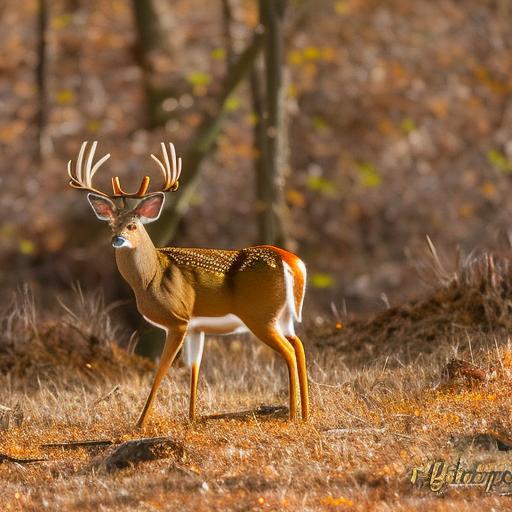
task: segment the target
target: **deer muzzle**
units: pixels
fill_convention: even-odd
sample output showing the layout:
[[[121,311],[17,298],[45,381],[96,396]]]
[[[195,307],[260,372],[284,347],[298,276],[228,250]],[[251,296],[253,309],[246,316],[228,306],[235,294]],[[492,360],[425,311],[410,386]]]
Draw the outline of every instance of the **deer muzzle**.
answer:
[[[126,238],[117,235],[112,238],[112,245],[114,248],[131,247],[131,243]]]

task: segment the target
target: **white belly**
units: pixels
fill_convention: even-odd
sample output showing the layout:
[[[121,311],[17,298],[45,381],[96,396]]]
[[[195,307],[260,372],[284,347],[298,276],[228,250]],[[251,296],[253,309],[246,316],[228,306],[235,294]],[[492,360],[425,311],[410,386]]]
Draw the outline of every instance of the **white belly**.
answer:
[[[230,334],[248,332],[246,325],[242,322],[240,318],[233,314],[229,314],[221,317],[192,317],[189,322],[187,332],[184,340],[182,356],[189,369],[193,364],[200,365],[204,347],[204,334],[210,334],[225,335]],[[151,324],[162,329],[167,332],[167,327],[154,323],[146,317],[143,317]]]
[[[221,317],[192,317],[189,323],[189,331],[196,332],[203,332],[207,334],[217,334],[221,335],[245,332],[249,330],[239,317],[233,314],[229,314]]]
[[[204,342],[205,334],[210,334],[225,335],[229,334],[247,332],[248,330],[244,323],[235,315],[230,314],[220,317],[192,317],[189,323],[187,334],[185,338],[182,355],[185,362],[190,369],[192,365],[200,366],[204,347]]]

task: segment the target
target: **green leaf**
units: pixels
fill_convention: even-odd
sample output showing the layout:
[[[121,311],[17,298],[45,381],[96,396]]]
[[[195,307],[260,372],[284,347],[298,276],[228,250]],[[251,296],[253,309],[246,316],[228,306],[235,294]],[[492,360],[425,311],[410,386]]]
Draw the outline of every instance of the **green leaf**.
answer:
[[[401,128],[404,133],[408,134],[415,130],[416,126],[414,120],[410,118],[406,118],[402,120],[401,124]]]
[[[307,185],[309,189],[327,195],[335,195],[337,191],[335,184],[331,181],[318,175],[313,175],[308,177],[307,181]]]
[[[66,13],[59,15],[55,16],[52,20],[52,26],[54,29],[58,29],[63,28],[67,26],[71,23],[73,19],[72,15],[68,13]]]
[[[303,52],[303,56],[306,60],[310,60],[313,61],[318,60],[320,56],[320,49],[314,46],[310,46],[306,48],[305,48]]]
[[[356,164],[357,169],[359,174],[361,184],[365,187],[371,188],[376,187],[380,185],[382,181],[381,177],[378,171],[374,165],[370,162],[361,162]]]
[[[312,119],[314,128],[319,131],[325,131],[329,129],[329,126],[326,120],[321,116],[314,116]]]
[[[230,96],[226,101],[224,107],[226,111],[231,112],[236,110],[240,107],[240,103],[241,103],[239,98],[235,96]]]
[[[61,105],[65,105],[73,103],[75,99],[75,94],[73,90],[71,89],[62,89],[58,91],[56,95],[56,99],[57,103]]]
[[[487,156],[488,161],[496,168],[501,171],[507,173],[512,172],[512,163],[503,153],[495,149],[491,149],[493,150],[488,151]]]
[[[334,284],[334,280],[333,280],[332,276],[326,273],[314,273],[310,275],[310,284],[315,288],[323,289],[327,288],[331,288]]]
[[[96,119],[90,119],[87,123],[87,130],[92,133],[97,133],[101,126],[101,124],[100,120]]]
[[[335,6],[335,10],[338,14],[342,15],[346,15],[350,13],[351,8],[349,2],[346,0],[341,0],[336,2]]]
[[[201,72],[192,72],[194,73],[190,73],[187,77],[187,81],[193,86],[204,86],[209,85],[212,79],[211,75],[207,73]]]
[[[220,47],[216,47],[218,48],[214,48],[211,53],[213,59],[216,60],[221,61],[225,60],[226,56],[226,52],[224,48]]]
[[[34,253],[35,249],[35,247],[32,241],[27,239],[23,239],[19,241],[19,252],[24,255],[30,255]]]

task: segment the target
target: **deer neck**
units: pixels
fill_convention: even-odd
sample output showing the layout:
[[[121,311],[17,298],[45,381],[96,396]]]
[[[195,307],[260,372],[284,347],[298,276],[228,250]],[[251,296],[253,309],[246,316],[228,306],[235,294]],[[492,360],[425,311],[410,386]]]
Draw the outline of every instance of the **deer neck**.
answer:
[[[135,292],[145,290],[153,280],[159,271],[160,266],[155,246],[145,229],[140,229],[140,241],[135,248],[121,248],[115,250],[116,263],[121,274]]]

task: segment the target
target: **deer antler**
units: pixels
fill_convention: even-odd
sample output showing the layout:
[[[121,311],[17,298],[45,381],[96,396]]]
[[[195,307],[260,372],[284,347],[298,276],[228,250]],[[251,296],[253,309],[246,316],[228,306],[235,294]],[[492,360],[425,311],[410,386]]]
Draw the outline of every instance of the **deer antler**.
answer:
[[[169,158],[169,154],[166,146],[162,141],[161,145],[164,163],[152,153],[151,156],[158,164],[163,174],[164,182],[163,187],[159,190],[164,192],[177,190],[179,184],[178,180],[181,173],[182,163],[182,159],[176,157],[176,152],[173,144],[169,143],[171,158]],[[149,176],[144,176],[137,192],[131,194],[124,192],[120,184],[119,177],[112,177],[112,184],[115,197],[133,197],[140,198],[145,196],[149,187],[150,181]]]
[[[94,166],[92,165],[95,152],[97,145],[97,141],[94,141],[86,159],[85,165],[85,169],[82,169],[82,164],[87,146],[89,142],[83,141],[77,161],[75,175],[73,175],[72,168],[72,161],[68,161],[68,172],[70,179],[69,183],[73,188],[87,190],[106,197],[115,198],[124,198],[128,197],[135,198],[142,198],[147,194],[150,183],[150,176],[144,176],[138,190],[134,193],[128,193],[123,190],[118,176],[112,177],[113,196],[92,187],[92,179],[99,168],[110,156],[110,154],[103,156]],[[164,163],[152,153],[151,156],[158,164],[163,174],[164,180],[163,188],[159,190],[164,192],[177,190],[179,184],[178,180],[180,176],[182,167],[182,159],[176,157],[176,152],[173,144],[169,142],[169,148],[171,153],[170,157],[166,146],[162,141],[161,145]]]
[[[72,168],[72,160],[69,161],[67,166],[68,174],[70,178],[69,185],[74,188],[78,189],[87,190],[106,197],[111,197],[107,194],[97,189],[92,186],[92,179],[99,168],[104,162],[110,158],[110,153],[104,156],[93,165],[92,164],[97,145],[97,141],[94,141],[86,159],[85,165],[85,169],[82,169],[82,164],[87,146],[88,142],[84,141],[81,146],[76,165],[76,170],[75,175],[73,175]]]
[[[153,153],[151,156],[159,166],[163,174],[164,180],[164,185],[162,189],[163,192],[177,190],[179,183],[179,179],[182,168],[182,160],[180,156],[177,160],[174,144],[170,143],[169,144],[171,154],[171,158],[170,160],[166,145],[162,142],[161,144],[162,152],[165,164],[157,157]]]
[[[112,178],[112,188],[113,186],[114,197],[128,197],[141,198],[145,196],[149,187],[150,181],[149,176],[144,176],[142,180],[138,190],[134,193],[128,193],[124,191],[121,187],[119,178],[120,177],[116,176]]]

